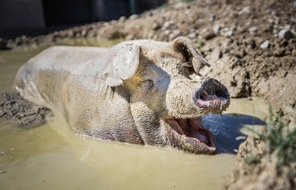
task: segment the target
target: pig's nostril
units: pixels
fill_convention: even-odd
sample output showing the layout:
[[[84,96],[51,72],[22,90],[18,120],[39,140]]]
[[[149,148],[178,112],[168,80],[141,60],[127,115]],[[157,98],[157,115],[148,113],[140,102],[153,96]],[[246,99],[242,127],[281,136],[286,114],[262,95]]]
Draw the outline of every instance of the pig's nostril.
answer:
[[[205,101],[207,99],[208,95],[206,91],[203,91],[199,96],[200,99]]]
[[[221,92],[217,90],[216,92],[215,90],[215,95],[217,95],[219,97],[223,96],[222,95],[222,93]]]
[[[223,98],[227,99],[228,98],[226,93],[220,90],[216,90],[218,91],[215,91],[215,95],[221,98]]]

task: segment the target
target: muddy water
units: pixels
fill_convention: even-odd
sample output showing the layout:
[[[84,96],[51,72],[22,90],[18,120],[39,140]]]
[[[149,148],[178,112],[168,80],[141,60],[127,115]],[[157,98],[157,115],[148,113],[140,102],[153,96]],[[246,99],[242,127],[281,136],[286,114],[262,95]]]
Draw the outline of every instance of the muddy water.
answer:
[[[58,114],[46,125],[31,129],[19,129],[14,127],[12,122],[0,120],[0,189],[10,190],[15,189],[23,189],[34,190],[40,189],[47,190],[81,189],[85,190],[92,189],[138,189],[159,189],[163,190],[170,189],[222,189],[224,180],[231,171],[235,161],[235,151],[247,132],[246,127],[258,128],[263,125],[267,114],[266,104],[261,100],[257,99],[250,101],[246,99],[232,100],[231,106],[224,115],[208,115],[203,118],[204,125],[208,127],[214,134],[219,153],[215,156],[195,155],[187,154],[171,148],[163,147],[140,146],[114,142],[102,141],[76,135],[67,126],[62,117]],[[0,92],[9,91],[16,72],[20,65],[43,48],[30,48],[0,52]],[[77,42],[69,41],[75,45]]]

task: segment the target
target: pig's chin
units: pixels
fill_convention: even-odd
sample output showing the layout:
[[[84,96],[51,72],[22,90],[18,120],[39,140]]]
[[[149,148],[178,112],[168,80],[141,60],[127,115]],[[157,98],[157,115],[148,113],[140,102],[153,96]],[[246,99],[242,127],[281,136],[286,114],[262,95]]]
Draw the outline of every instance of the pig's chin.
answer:
[[[170,127],[181,136],[186,138],[186,141],[189,142],[193,144],[198,144],[202,143],[206,145],[208,148],[210,152],[215,152],[216,148],[211,132],[203,126],[201,121],[201,117],[196,117],[198,118],[189,118],[185,119],[175,118],[171,118],[166,120]]]

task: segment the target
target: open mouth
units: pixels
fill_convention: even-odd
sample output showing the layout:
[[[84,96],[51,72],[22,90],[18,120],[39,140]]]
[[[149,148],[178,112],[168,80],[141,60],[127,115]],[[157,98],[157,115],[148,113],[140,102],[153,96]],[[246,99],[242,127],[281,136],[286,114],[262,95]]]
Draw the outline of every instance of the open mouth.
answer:
[[[193,91],[192,98],[192,108],[193,106],[192,112],[184,112],[182,109],[182,105],[175,110],[178,110],[177,115],[173,112],[169,113],[165,120],[167,125],[169,126],[169,132],[171,132],[170,139],[171,145],[176,147],[180,147],[184,150],[194,153],[203,154],[212,154],[216,153],[216,146],[213,139],[211,132],[202,125],[202,121],[201,116],[208,113],[221,114],[229,106],[230,102],[230,97],[228,92],[225,86],[216,80],[212,78],[207,78],[202,82],[201,86]]]
[[[190,118],[186,119],[172,118],[166,120],[166,121],[174,131],[175,131],[180,135],[186,138],[186,141],[188,141],[193,144],[198,144],[202,143],[207,146],[210,152],[216,152],[216,148],[211,132],[202,125],[201,117],[196,117],[198,118]]]

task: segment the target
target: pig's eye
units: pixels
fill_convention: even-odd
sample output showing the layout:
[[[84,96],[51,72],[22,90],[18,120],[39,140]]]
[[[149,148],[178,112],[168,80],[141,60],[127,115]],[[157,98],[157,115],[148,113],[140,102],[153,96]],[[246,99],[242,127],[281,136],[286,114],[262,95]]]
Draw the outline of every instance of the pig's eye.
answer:
[[[143,88],[149,89],[153,87],[154,85],[154,81],[150,79],[146,79],[148,80],[144,80],[141,85]]]
[[[186,74],[188,77],[192,75],[193,73],[194,75],[194,71],[192,67],[184,67],[184,70]]]
[[[154,81],[150,79],[148,79],[144,82],[146,82],[148,87],[150,88],[154,86]]]

